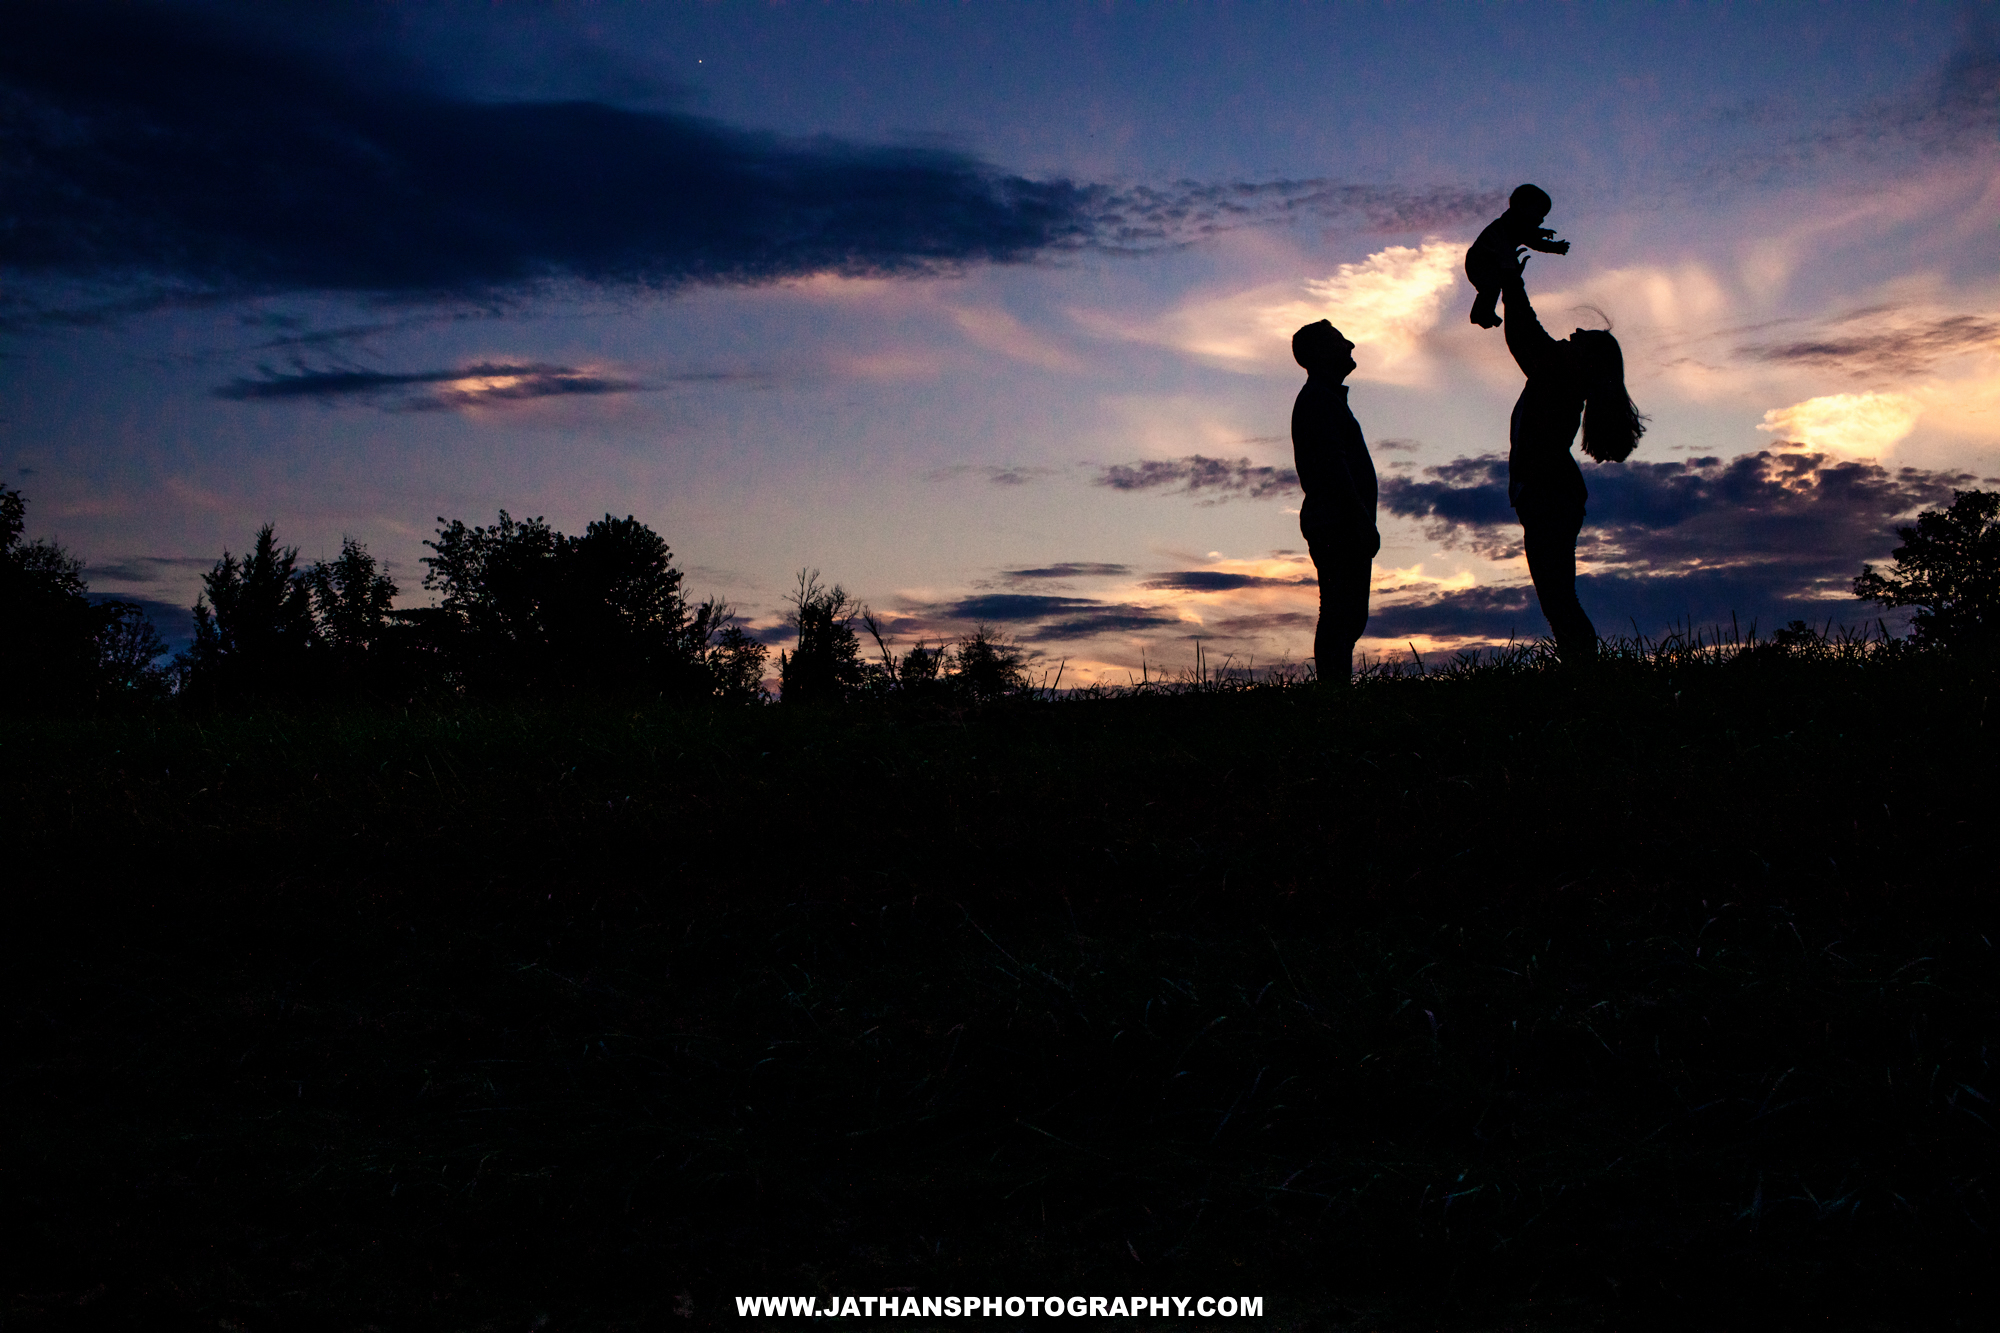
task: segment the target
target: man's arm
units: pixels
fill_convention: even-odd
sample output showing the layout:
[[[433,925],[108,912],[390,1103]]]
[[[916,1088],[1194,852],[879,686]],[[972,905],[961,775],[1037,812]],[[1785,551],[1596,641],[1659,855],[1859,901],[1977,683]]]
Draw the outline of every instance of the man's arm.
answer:
[[[1340,479],[1346,490],[1340,501],[1351,515],[1351,522],[1360,546],[1365,547],[1370,557],[1380,551],[1381,541],[1377,519],[1377,481],[1360,426],[1350,409],[1347,413],[1338,456]]]
[[[1377,521],[1376,506],[1368,497],[1371,488],[1364,488],[1343,463],[1343,473],[1351,500],[1357,549],[1363,550],[1371,558],[1380,551],[1382,542]]]

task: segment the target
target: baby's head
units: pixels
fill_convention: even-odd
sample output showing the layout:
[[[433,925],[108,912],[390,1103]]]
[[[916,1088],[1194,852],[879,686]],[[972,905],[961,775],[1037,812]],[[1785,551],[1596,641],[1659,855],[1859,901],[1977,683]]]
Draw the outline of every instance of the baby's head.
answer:
[[[1328,320],[1323,319],[1298,329],[1291,343],[1295,361],[1311,374],[1327,374],[1341,380],[1356,368],[1353,352],[1355,345],[1344,337]]]
[[[1535,185],[1523,184],[1511,194],[1508,211],[1531,218],[1538,223],[1552,210],[1552,199],[1548,194]]]

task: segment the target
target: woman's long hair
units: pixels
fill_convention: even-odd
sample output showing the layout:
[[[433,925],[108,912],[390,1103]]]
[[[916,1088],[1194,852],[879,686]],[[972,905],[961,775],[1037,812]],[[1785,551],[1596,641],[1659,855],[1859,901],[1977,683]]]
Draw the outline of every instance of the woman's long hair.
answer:
[[[1631,455],[1646,430],[1647,418],[1637,410],[1625,386],[1622,351],[1615,337],[1607,330],[1581,331],[1572,336],[1572,343],[1580,343],[1586,352],[1586,399],[1582,430],[1584,452],[1598,462],[1622,462]]]

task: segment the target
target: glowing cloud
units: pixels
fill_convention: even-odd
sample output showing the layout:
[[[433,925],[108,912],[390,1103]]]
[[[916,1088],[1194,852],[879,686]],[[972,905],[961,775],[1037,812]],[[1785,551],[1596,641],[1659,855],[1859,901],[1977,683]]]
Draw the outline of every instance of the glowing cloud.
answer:
[[[292,374],[265,369],[259,378],[241,378],[213,390],[214,396],[235,401],[318,402],[324,404],[358,401],[398,411],[465,409],[516,404],[554,397],[625,394],[647,390],[647,384],[615,377],[596,369],[544,364],[481,363],[454,370],[395,373],[341,368],[320,370],[301,366]]]
[[[1332,276],[1304,283],[1315,304],[1290,306],[1277,322],[1284,337],[1315,317],[1330,319],[1361,351],[1362,369],[1381,376],[1383,371],[1408,359],[1416,351],[1420,337],[1437,324],[1445,295],[1455,287],[1464,246],[1431,238],[1419,248],[1395,246],[1376,253],[1361,263],[1342,265]],[[1291,313],[1303,313],[1303,318],[1291,319]]]
[[[1270,285],[1189,304],[1148,325],[1134,326],[1098,312],[1072,311],[1073,318],[1096,333],[1163,345],[1240,370],[1295,374],[1288,348],[1292,334],[1304,324],[1328,318],[1357,346],[1357,378],[1408,384],[1418,378],[1418,354],[1423,336],[1438,323],[1446,295],[1456,288],[1464,244],[1431,238],[1418,247],[1391,246],[1357,263],[1341,265],[1332,275],[1295,284]]]
[[[1857,394],[1836,394],[1812,398],[1785,408],[1768,410],[1758,429],[1804,445],[1813,450],[1849,458],[1872,458],[1888,451],[1913,430],[1923,406],[1909,394],[1870,392]]]
[[[1406,568],[1372,565],[1370,590],[1385,593],[1425,592],[1430,593],[1462,591],[1476,586],[1477,580],[1470,570],[1462,570],[1453,574],[1440,576],[1426,573],[1423,561]]]
[[[1045,369],[1074,373],[1084,368],[1078,359],[1036,335],[1010,314],[999,309],[959,307],[950,310],[952,318],[966,338],[977,346]]]

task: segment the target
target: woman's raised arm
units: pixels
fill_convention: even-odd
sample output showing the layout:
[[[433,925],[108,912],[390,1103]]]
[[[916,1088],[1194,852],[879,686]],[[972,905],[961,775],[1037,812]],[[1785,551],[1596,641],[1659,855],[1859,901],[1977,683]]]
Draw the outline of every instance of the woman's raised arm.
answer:
[[[1517,275],[1503,288],[1505,337],[1510,351],[1524,374],[1531,378],[1548,368],[1558,345],[1541,324],[1526,293],[1524,284]]]

